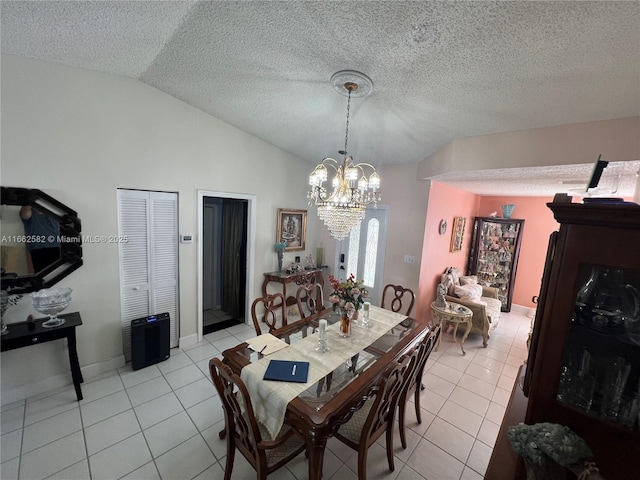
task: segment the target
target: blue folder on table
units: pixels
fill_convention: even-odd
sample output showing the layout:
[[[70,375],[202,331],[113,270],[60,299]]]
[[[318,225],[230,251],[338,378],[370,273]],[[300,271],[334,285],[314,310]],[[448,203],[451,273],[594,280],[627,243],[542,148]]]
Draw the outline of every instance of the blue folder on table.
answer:
[[[290,382],[306,383],[308,378],[309,362],[301,361],[271,360],[265,372],[263,379],[266,380],[272,380]]]

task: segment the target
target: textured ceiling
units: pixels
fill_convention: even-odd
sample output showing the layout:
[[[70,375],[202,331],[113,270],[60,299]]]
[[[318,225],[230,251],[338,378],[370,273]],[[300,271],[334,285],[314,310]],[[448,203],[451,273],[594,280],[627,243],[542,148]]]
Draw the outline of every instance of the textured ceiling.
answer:
[[[373,94],[352,101],[349,152],[358,160],[376,164],[417,163],[455,138],[564,124],[634,116],[640,114],[640,2],[409,2],[305,1],[263,2],[83,1],[59,2],[3,1],[1,30],[2,52],[127,76],[138,79],[261,138],[313,164],[326,156],[335,156],[343,146],[346,100],[332,89],[328,79],[339,69],[360,70],[374,80]]]

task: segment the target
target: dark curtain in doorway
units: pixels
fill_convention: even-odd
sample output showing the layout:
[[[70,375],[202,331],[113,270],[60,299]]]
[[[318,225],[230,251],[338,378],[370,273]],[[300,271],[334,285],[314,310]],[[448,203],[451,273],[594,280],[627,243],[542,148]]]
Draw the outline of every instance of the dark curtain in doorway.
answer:
[[[245,202],[241,200],[225,199],[223,203],[222,216],[222,272],[221,276],[222,298],[222,310],[235,318],[244,318],[244,285],[245,277],[244,270],[245,222]]]

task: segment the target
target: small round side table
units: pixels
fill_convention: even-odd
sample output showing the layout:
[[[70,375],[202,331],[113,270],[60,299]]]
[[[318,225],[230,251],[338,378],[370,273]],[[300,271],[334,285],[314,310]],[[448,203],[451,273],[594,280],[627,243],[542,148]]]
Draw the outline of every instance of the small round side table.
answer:
[[[461,347],[462,355],[466,355],[463,345],[470,332],[472,325],[472,318],[473,314],[470,309],[462,305],[452,302],[446,302],[446,307],[437,307],[434,301],[431,305],[434,317],[434,320],[444,328],[447,323],[451,323],[455,324],[453,335],[454,342],[455,344],[458,325],[461,323],[466,323],[466,328],[461,343]],[[442,336],[442,332],[438,339],[435,349],[437,351],[440,345],[440,341]]]

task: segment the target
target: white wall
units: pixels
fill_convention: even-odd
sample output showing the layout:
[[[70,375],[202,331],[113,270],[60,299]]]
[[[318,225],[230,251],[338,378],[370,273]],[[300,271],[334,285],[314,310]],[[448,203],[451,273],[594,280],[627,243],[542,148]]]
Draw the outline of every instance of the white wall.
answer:
[[[496,168],[527,167],[564,165],[588,163],[597,154],[610,161],[636,160],[640,158],[640,143],[637,138],[640,127],[640,116],[624,118],[563,125],[462,138],[455,140],[419,163],[418,172],[419,178],[428,178],[448,172],[481,170]]]
[[[7,186],[39,188],[79,212],[84,235],[117,235],[116,188],[131,188],[179,192],[179,232],[197,233],[197,189],[250,194],[257,196],[255,279],[251,296],[259,295],[263,272],[276,269],[276,256],[274,250],[277,208],[306,208],[307,176],[313,167],[263,141],[136,80],[51,64],[9,55],[2,55],[2,77],[1,184]],[[60,283],[75,290],[69,311],[80,311],[84,323],[78,330],[78,353],[81,366],[101,365],[103,369],[121,362],[120,301],[118,255],[118,244],[84,244],[84,265]],[[62,342],[51,343],[2,353],[2,401],[13,401],[21,386],[36,384],[45,389],[67,377],[68,362]],[[180,337],[196,334],[196,262],[199,243],[197,238],[193,244],[180,245]],[[314,209],[309,209],[306,252],[293,252],[303,257],[314,252],[322,237],[329,243]],[[6,313],[9,322],[24,320],[29,313],[36,313],[26,299]],[[293,254],[287,254],[284,262],[293,260]]]

